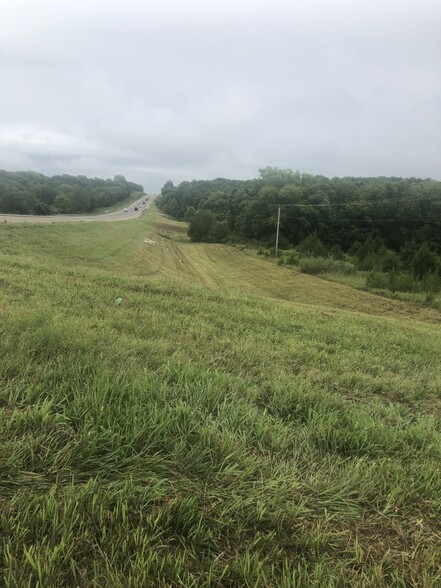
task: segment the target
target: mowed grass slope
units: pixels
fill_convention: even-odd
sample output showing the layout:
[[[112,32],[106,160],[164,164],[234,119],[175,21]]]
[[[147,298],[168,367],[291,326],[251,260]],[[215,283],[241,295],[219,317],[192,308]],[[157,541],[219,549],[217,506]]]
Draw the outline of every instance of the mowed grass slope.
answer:
[[[232,247],[188,243],[183,227],[151,211],[134,222],[115,223],[0,226],[0,422],[2,445],[0,456],[0,526],[2,582],[7,586],[437,586],[441,584],[441,412],[440,321],[437,312],[382,298],[300,274],[247,255]],[[120,295],[124,301],[118,308],[113,301]]]

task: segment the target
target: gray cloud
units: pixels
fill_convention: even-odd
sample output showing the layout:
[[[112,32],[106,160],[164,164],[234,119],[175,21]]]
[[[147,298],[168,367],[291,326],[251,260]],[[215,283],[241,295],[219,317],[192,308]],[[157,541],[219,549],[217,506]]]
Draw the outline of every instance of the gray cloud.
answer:
[[[441,6],[438,0],[309,1],[187,0],[60,2],[53,0],[3,0],[0,16],[0,166],[9,169],[35,169],[49,174],[65,172],[107,177],[119,173],[144,184],[148,190],[158,190],[164,181],[223,176],[242,178],[256,176],[259,166],[274,165],[327,175],[397,175],[441,178],[439,155],[441,151]]]

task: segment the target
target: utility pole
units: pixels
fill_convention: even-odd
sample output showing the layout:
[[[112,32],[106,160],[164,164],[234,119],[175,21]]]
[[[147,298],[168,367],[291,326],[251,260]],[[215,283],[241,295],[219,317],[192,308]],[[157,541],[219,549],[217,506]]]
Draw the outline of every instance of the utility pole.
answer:
[[[279,205],[278,210],[277,226],[276,237],[276,259],[278,256],[278,248],[279,234],[280,218],[280,214],[281,208]]]

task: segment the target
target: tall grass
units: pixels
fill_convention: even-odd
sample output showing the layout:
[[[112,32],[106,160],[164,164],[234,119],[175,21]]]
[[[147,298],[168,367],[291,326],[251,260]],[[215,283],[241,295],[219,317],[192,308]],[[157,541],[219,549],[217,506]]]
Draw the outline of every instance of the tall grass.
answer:
[[[375,298],[311,278],[283,291],[283,299],[272,297],[273,282],[296,274],[274,265],[265,286],[259,274],[265,262],[228,249],[184,243],[170,225],[168,240],[151,233],[156,245],[144,249],[142,236],[154,230],[152,217],[127,223],[9,228],[0,229],[0,426],[3,450],[0,454],[0,502],[1,572],[5,586],[425,586],[440,585],[441,492],[440,363],[441,336],[437,314],[399,304],[383,307]],[[352,307],[345,309],[341,301],[352,296]],[[225,285],[225,275],[238,277]]]

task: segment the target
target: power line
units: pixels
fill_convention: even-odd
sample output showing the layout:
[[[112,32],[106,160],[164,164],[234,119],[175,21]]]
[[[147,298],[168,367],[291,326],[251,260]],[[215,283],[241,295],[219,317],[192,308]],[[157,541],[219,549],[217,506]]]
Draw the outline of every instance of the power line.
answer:
[[[385,219],[366,218],[362,219],[326,219],[327,224],[332,224],[348,222],[351,223],[366,223],[397,222],[401,223],[410,222],[426,222],[429,220],[422,218],[400,219]],[[276,235],[276,258],[278,255],[279,229],[280,229],[280,216],[281,208],[285,206],[303,206],[307,207],[308,205],[295,205],[296,204],[288,205],[278,204],[278,213]],[[323,220],[319,219],[312,219],[317,223],[324,222]],[[322,205],[316,204],[318,205],[309,205],[310,206],[326,206],[328,205],[320,204]],[[386,201],[377,201],[377,203],[380,202],[384,203]],[[297,219],[301,222],[305,219]],[[391,201],[392,203],[397,202],[395,201]],[[362,204],[357,202],[356,204]],[[328,206],[332,206],[331,204]]]
[[[326,220],[327,223],[350,222],[397,222],[401,223],[406,222],[415,222],[419,221],[427,223],[429,219],[425,218],[421,218],[399,219],[384,219],[369,218],[365,219],[331,219]],[[313,219],[317,222],[325,222],[318,219]],[[299,219],[302,220],[304,219]]]
[[[416,198],[410,197],[398,199],[388,200],[364,201],[356,201],[340,203],[321,203],[317,204],[299,203],[284,204],[282,203],[274,205],[282,208],[287,207],[324,207],[345,206],[360,205],[383,204],[397,204],[403,202],[410,202],[415,203],[424,202],[428,200],[432,202],[434,200],[441,200],[438,196],[427,196],[423,198]]]

